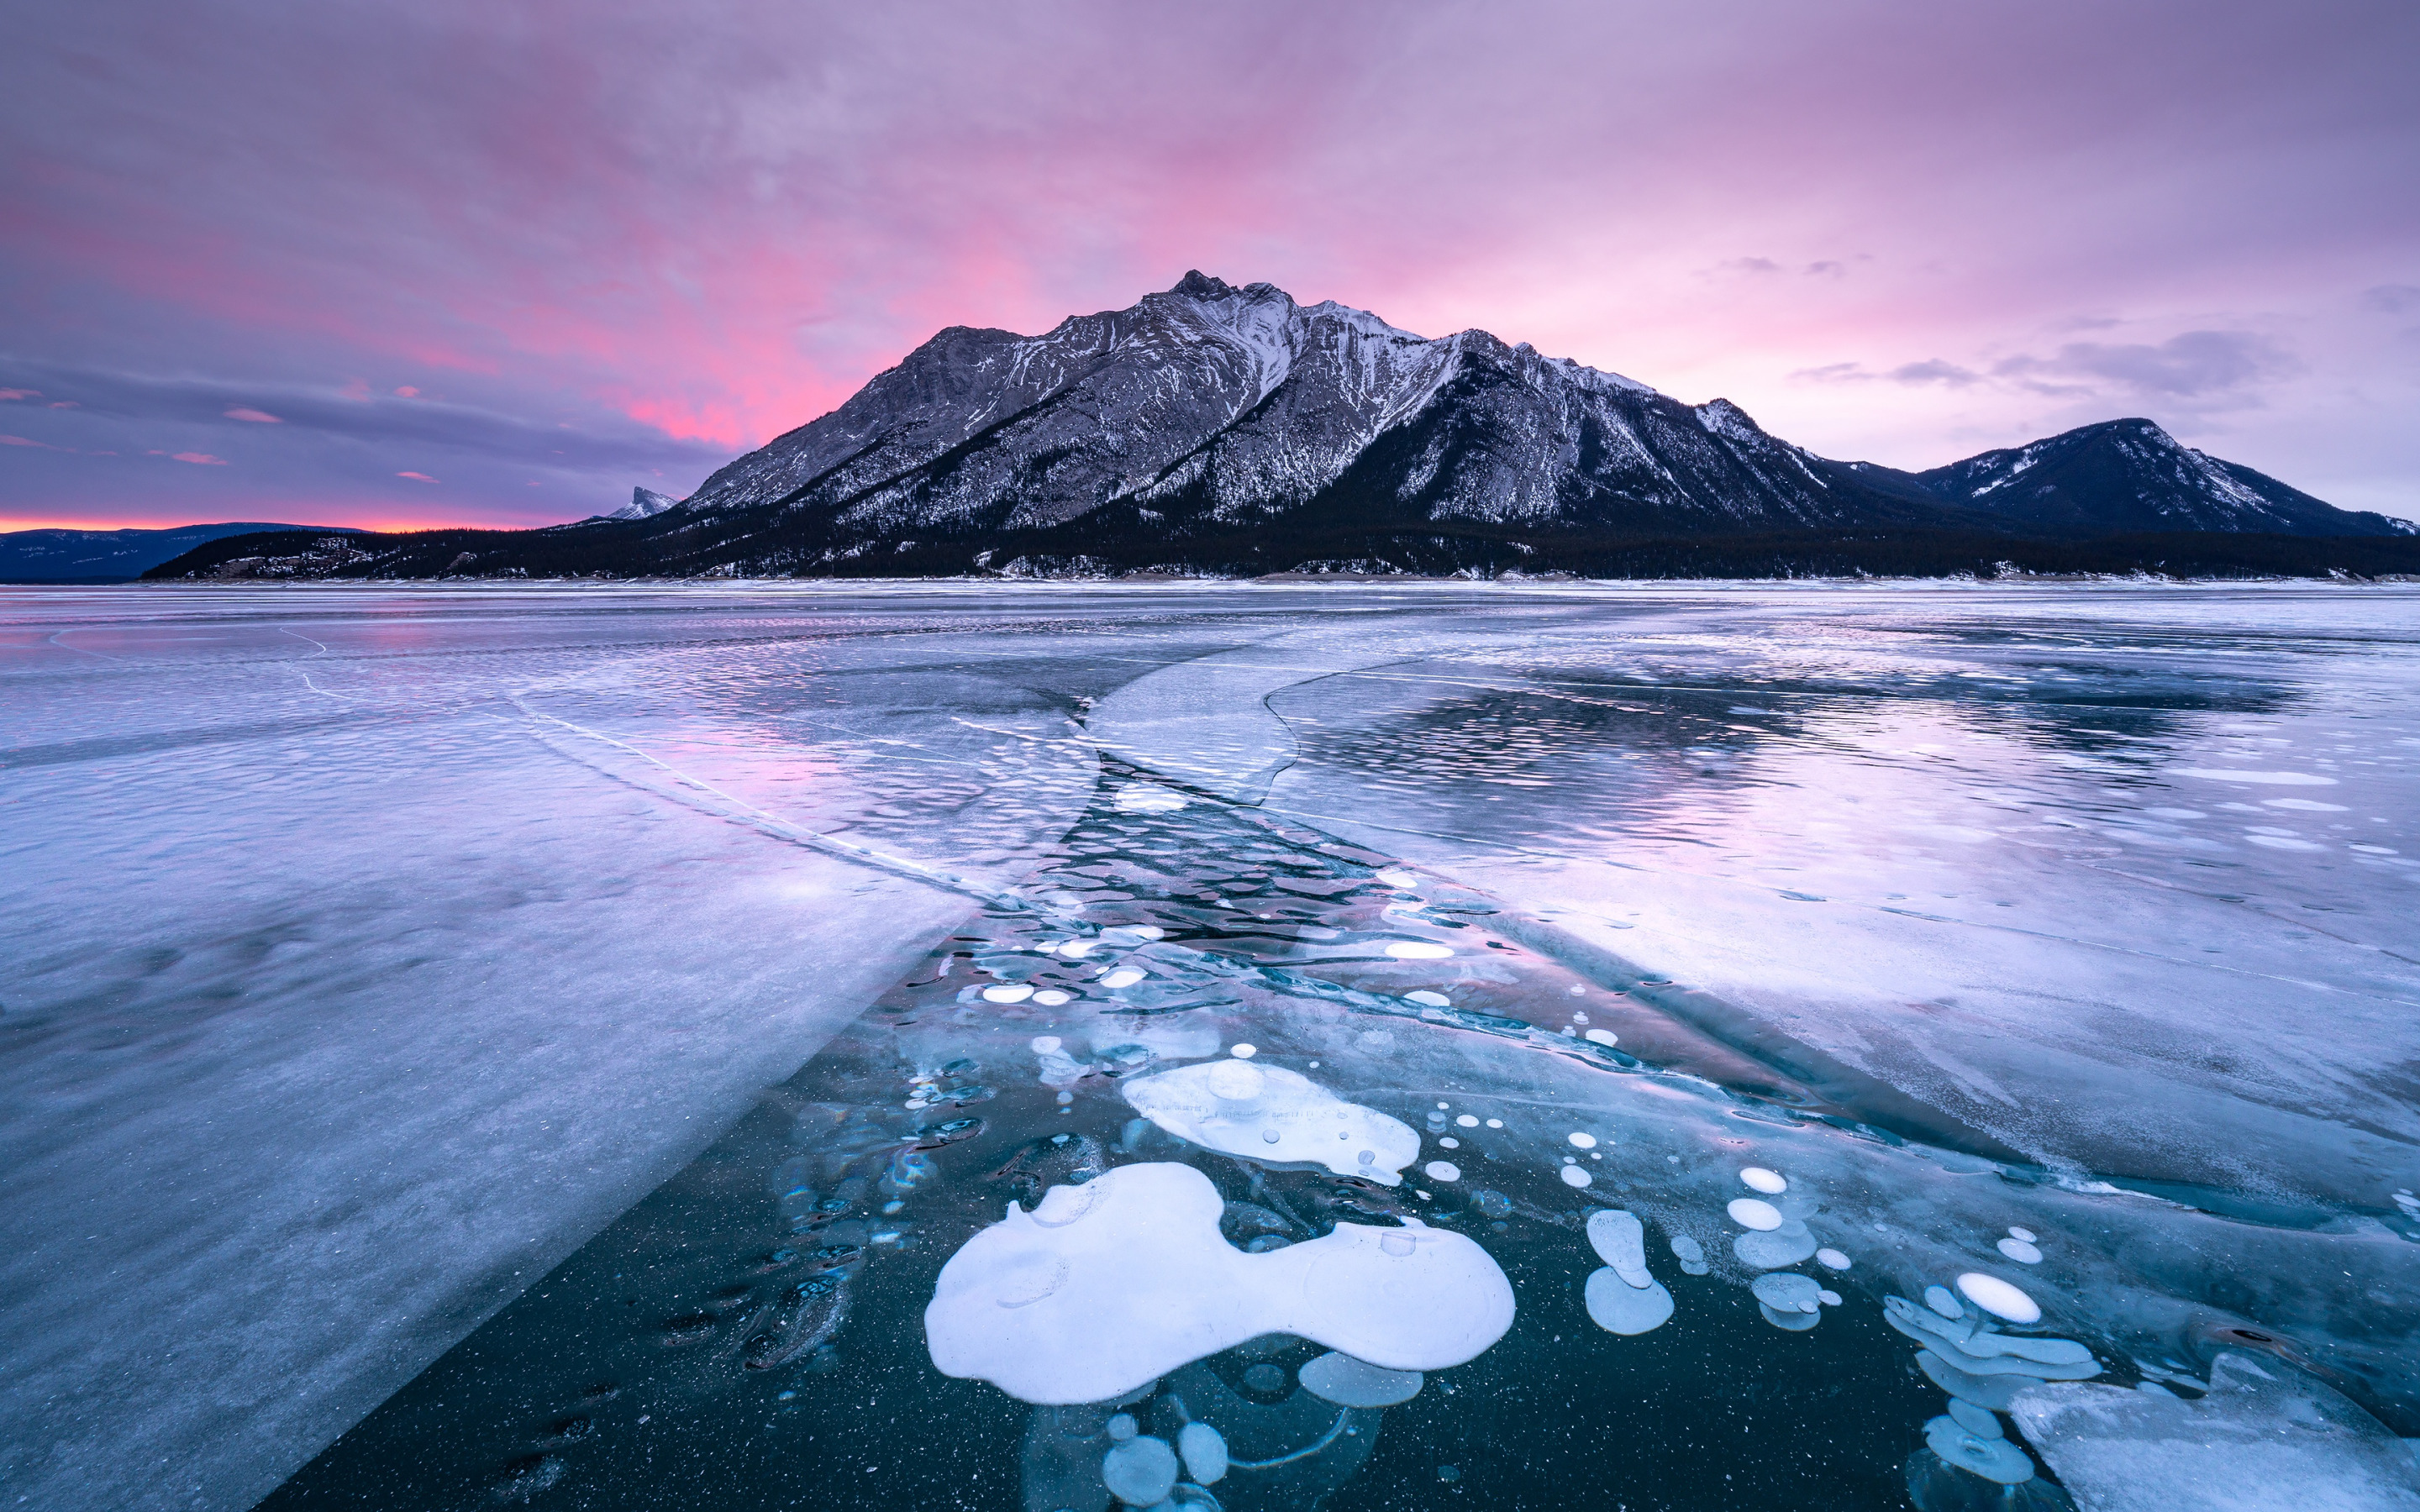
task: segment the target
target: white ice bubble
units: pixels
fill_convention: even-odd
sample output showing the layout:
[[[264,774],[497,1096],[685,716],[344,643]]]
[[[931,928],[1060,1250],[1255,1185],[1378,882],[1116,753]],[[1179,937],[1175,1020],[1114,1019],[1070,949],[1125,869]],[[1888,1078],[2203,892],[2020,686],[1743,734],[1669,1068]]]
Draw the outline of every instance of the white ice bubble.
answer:
[[[1422,1167],[1424,1173],[1432,1179],[1440,1182],[1450,1182],[1458,1180],[1462,1174],[1458,1166],[1444,1161],[1432,1161]]]
[[[2336,779],[2318,775],[2288,771],[2233,769],[2171,768],[2172,775],[2240,783],[2279,785],[2335,785]]]
[[[1439,1138],[1438,1143],[1442,1148],[1449,1149],[1459,1149],[1460,1142],[1457,1138],[1447,1136]]]
[[[1796,1265],[1811,1257],[1816,1249],[1816,1242],[1802,1225],[1785,1225],[1781,1229],[1771,1231],[1751,1231],[1735,1236],[1732,1242],[1734,1256],[1749,1267],[1769,1270]]]
[[[1567,990],[1570,995],[1584,995],[1586,990],[1583,984],[1574,984]]]
[[[2347,806],[2327,803],[2315,800],[2296,798],[2274,798],[2261,801],[2263,807],[2300,811],[2319,812],[2343,812],[2350,811]]]
[[[1591,1134],[1582,1132],[1573,1132],[1567,1135],[1568,1142],[1574,1147],[1583,1149],[1590,1149],[1596,1147],[1598,1140]]]
[[[1618,1045],[1619,1041],[1618,1036],[1614,1032],[1599,1028],[1590,1028],[1581,1037],[1591,1042],[1609,1047]]]
[[[1125,1101],[1165,1131],[1214,1150],[1283,1163],[1318,1163],[1338,1175],[1361,1175],[1392,1185],[1419,1153],[1419,1135],[1408,1126],[1378,1111],[1344,1101],[1295,1071],[1236,1059],[1224,1059],[1170,1070],[1123,1083]]]
[[[1778,1195],[1788,1190],[1788,1180],[1776,1172],[1761,1166],[1748,1166],[1739,1172],[1742,1181],[1755,1191],[1768,1196]]]
[[[2007,1230],[2008,1236],[2028,1243],[2038,1242],[2038,1235],[2025,1227],[2012,1227]]]
[[[1559,1174],[1562,1180],[1568,1185],[1577,1188],[1584,1188],[1591,1184],[1592,1179],[1589,1172],[1575,1165],[1565,1165],[1560,1168]]]
[[[1981,1273],[1966,1273],[1957,1278],[1957,1289],[1969,1301],[1995,1317],[2022,1325],[2040,1321],[2041,1309],[2025,1292],[2005,1280]]]
[[[1229,1468],[1230,1457],[1223,1436],[1208,1423],[1195,1422],[1185,1426],[1178,1435],[1177,1447],[1187,1475],[1196,1484],[1205,1486],[1214,1484],[1223,1477]]]
[[[1584,1285],[1583,1301],[1593,1322],[1608,1332],[1623,1335],[1636,1335],[1654,1330],[1672,1316],[1675,1304],[1668,1289],[1651,1278],[1644,1288],[1629,1285],[1610,1267],[1592,1272]]]
[[[1257,1054],[1257,1046],[1248,1042],[1240,1042],[1230,1047],[1230,1055],[1240,1059],[1249,1059]]]
[[[2005,1431],[1996,1415],[1989,1410],[1954,1396],[1948,1402],[1947,1412],[1959,1425],[1978,1438],[1991,1439],[2005,1437]]]
[[[1408,888],[1417,887],[1419,879],[1414,874],[1399,870],[1389,869],[1374,872],[1374,880],[1394,888]]]
[[[1059,1036],[1045,1035],[1034,1037],[1031,1041],[1031,1050],[1041,1055],[1049,1055],[1059,1053],[1063,1047],[1063,1041]]]
[[[1450,958],[1454,953],[1450,947],[1425,941],[1398,941],[1388,944],[1384,952],[1394,958],[1407,960],[1436,960]]]
[[[1818,1292],[1819,1301],[1825,1306],[1840,1306],[1844,1300],[1839,1293],[1828,1288],[1824,1288]]]
[[[980,995],[986,1001],[1004,1004],[1020,1002],[1032,995],[1034,989],[1027,984],[1006,983],[985,987]]]
[[[1485,1120],[1485,1126],[1491,1129],[1500,1129],[1505,1127],[1501,1119],[1491,1118]]]
[[[1923,1297],[1926,1306],[1937,1315],[1954,1321],[1965,1317],[1964,1309],[1950,1289],[1935,1285],[1926,1287]]]
[[[1071,1000],[1070,995],[1063,991],[1053,989],[1043,989],[1035,992],[1032,999],[1037,1005],[1053,1007],[1061,1006]]]
[[[1777,1312],[1813,1314],[1821,1305],[1821,1287],[1809,1277],[1792,1272],[1773,1272],[1760,1276],[1751,1284],[1751,1290],[1759,1302]]]
[[[1458,1126],[1467,1128],[1479,1127],[1480,1121],[1475,1116],[1465,1114],[1456,1117],[1455,1121]]]
[[[1426,1006],[1442,1008],[1450,1006],[1450,999],[1444,994],[1429,990],[1419,990],[1404,994],[1405,1000]]]
[[[1727,1204],[1727,1212],[1732,1221],[1745,1228],[1762,1231],[1778,1229],[1784,1222],[1783,1215],[1770,1203],[1755,1198],[1737,1198]]]
[[[1102,1461],[1102,1478],[1109,1491],[1122,1503],[1133,1507],[1151,1507],[1165,1502],[1174,1488],[1181,1469],[1176,1452],[1166,1441],[1152,1437],[1134,1437],[1113,1446]]]
[[[1926,1424],[1926,1444],[1946,1461],[1984,1479],[2006,1485],[2020,1485],[2035,1477],[2036,1468],[2023,1450],[2004,1438],[1983,1438],[1970,1432],[1947,1415],[1932,1418]]]
[[[1099,941],[1089,939],[1078,939],[1063,942],[1055,947],[1055,952],[1065,959],[1084,959],[1098,948]]]
[[[1116,1166],[1080,1188],[1053,1188],[1032,1214],[1011,1203],[1006,1219],[977,1233],[944,1265],[923,1319],[933,1363],[945,1376],[986,1380],[1024,1402],[1060,1404],[1111,1400],[1197,1359],[1267,1334],[1292,1334],[1388,1372],[1427,1372],[1465,1363],[1492,1346],[1512,1323],[1515,1299],[1502,1272],[1479,1245],[1459,1234],[1422,1226],[1380,1228],[1339,1222],[1328,1235],[1261,1255],[1246,1255],[1219,1235],[1223,1198],[1202,1172],[1171,1162]]]
[[[1144,980],[1146,973],[1140,969],[1132,967],[1117,967],[1109,971],[1100,979],[1102,985],[1114,990],[1131,986]]]
[[[1311,1395],[1340,1406],[1367,1409],[1391,1407],[1409,1400],[1419,1393],[1425,1381],[1419,1371],[1388,1369],[1337,1350],[1312,1359],[1296,1373],[1301,1387]]]
[[[1815,1259],[1826,1269],[1838,1272],[1844,1272],[1851,1269],[1853,1262],[1850,1257],[1838,1249],[1828,1246],[1817,1249]]]
[[[2027,1265],[2039,1264],[2043,1257],[2041,1250],[2032,1243],[2011,1237],[1999,1240],[1996,1248],[2009,1259]]]
[[[1636,1215],[1624,1210],[1599,1209],[1589,1217],[1586,1231],[1589,1242],[1601,1259],[1627,1285],[1643,1289],[1653,1282],[1646,1264],[1643,1225]]]

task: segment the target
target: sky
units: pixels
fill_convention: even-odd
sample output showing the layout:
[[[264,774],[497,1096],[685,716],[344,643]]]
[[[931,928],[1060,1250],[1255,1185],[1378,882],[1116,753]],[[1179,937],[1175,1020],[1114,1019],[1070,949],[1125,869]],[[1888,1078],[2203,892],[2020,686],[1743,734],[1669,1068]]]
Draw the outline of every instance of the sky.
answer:
[[[2420,517],[2420,18],[2410,1],[2090,0],[1347,3],[79,3],[16,9],[0,73],[0,529],[251,520],[375,526],[549,524],[617,507],[641,485],[680,497],[729,458],[819,415],[946,325],[1037,332],[1204,272],[1357,306],[1431,336],[1476,327],[1700,401],[1728,396],[1776,434],[1826,455],[1916,469],[2127,414],[2342,505]]]

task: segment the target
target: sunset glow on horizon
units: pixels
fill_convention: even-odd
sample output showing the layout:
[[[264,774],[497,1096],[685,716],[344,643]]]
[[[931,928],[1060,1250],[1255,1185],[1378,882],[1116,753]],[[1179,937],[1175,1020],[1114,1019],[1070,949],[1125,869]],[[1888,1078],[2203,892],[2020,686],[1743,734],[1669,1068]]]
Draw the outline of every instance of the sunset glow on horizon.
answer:
[[[1199,25],[1132,7],[726,8],[716,24],[646,7],[211,8],[44,11],[7,59],[0,270],[13,292],[0,346],[0,517],[95,528],[251,518],[317,524],[531,526],[614,509],[640,485],[680,497],[730,457],[820,414],[947,325],[1036,331],[1171,286],[1188,269],[1359,307],[1429,336],[1476,327],[1700,401],[1730,397],[1774,433],[1829,455],[1916,468],[2131,414],[2345,507],[2420,517],[2419,116],[2407,101],[2420,15],[2397,5],[1826,8],[1757,0],[1710,14],[1590,6],[1233,8]]]

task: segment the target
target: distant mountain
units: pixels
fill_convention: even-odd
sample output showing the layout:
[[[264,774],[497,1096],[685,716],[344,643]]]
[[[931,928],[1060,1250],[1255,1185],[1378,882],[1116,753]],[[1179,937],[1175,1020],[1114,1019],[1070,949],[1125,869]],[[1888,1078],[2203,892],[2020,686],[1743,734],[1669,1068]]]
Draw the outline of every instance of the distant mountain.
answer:
[[[2404,522],[2340,511],[2259,474],[2183,448],[2147,420],[2118,421],[1920,473],[1827,459],[1771,436],[1729,400],[1685,406],[1632,378],[1543,356],[1477,330],[1430,340],[1334,302],[1303,307],[1266,283],[1238,287],[1197,272],[1128,309],[1069,319],[1041,337],[959,327],[943,331],[832,411],[722,468],[681,505],[642,488],[628,509],[537,532],[441,532],[361,543],[350,575],[920,575],[1167,572],[1593,570],[1647,542],[1802,541],[1829,562],[1842,541],[1927,538],[1916,559],[1967,560],[1970,541],[2186,535],[2412,537]],[[237,548],[209,548],[163,576],[215,571]]]
[[[2060,532],[2185,531],[2258,532],[2296,535],[2329,536],[2414,533],[2412,525],[2374,514],[2345,512],[2257,471],[2183,446],[2153,422],[2138,417],[2088,425],[2018,448],[1994,451],[1912,476],[1916,482],[1947,501],[1988,512],[2011,525]]]
[[[631,502],[611,512],[588,517],[573,524],[582,525],[606,522],[644,520],[679,507],[680,501],[649,488],[634,486]],[[566,526],[553,529],[572,528]]]
[[[206,543],[225,537],[265,532],[308,531],[322,534],[343,532],[343,529],[254,522],[231,522],[161,529],[83,530],[39,529],[0,533],[0,582],[106,582],[130,580]]]

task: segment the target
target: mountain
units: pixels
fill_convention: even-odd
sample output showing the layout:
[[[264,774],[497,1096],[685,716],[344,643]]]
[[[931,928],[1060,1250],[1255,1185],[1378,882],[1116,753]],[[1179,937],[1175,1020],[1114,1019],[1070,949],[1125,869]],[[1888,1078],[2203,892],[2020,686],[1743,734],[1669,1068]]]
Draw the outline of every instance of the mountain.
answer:
[[[1197,272],[1128,310],[1070,319],[1042,337],[952,327],[833,411],[719,471],[691,497],[682,524],[702,554],[808,572],[914,540],[993,549],[1065,535],[1071,544],[1165,543],[1176,551],[1280,528],[1387,532],[1445,524],[1535,532],[1691,533],[1890,523],[1940,525],[1951,517],[1937,500],[1910,501],[1825,474],[1725,400],[1688,407],[1633,379],[1507,345],[1483,331],[1428,340],[1333,302],[1305,307],[1265,283],[1238,288]]]
[[[309,531],[323,534],[341,529],[257,522],[231,522],[161,529],[83,530],[39,529],[0,533],[0,582],[126,582],[206,543],[225,537],[266,532]]]
[[[648,487],[634,487],[630,502],[613,511],[573,522],[574,526],[605,522],[644,520],[678,507],[681,502]],[[567,525],[553,529],[573,528]]]
[[[1128,309],[1072,318],[1039,337],[957,326],[941,332],[830,412],[724,466],[679,506],[643,488],[628,510],[541,532],[434,532],[357,544],[351,575],[921,575],[1132,571],[1242,574],[1286,570],[1596,570],[1648,543],[1766,541],[1784,562],[1839,559],[1842,541],[1924,540],[1893,559],[1966,561],[1995,542],[2211,535],[2410,537],[2403,522],[2339,511],[2258,473],[2186,450],[2148,421],[2118,421],[1920,473],[1828,459],[1771,436],[1728,399],[1686,406],[1632,378],[1546,357],[1478,330],[1427,339],[1332,301],[1304,307],[1270,284],[1234,286],[1197,272]],[[255,548],[211,547],[161,575],[215,572]],[[2242,544],[2219,553],[2229,562],[2259,554]]]
[[[2324,536],[2412,533],[2412,526],[2373,514],[2345,512],[2261,473],[2183,446],[2153,422],[2137,418],[2091,424],[2018,448],[1990,452],[1913,476],[1944,500],[1986,511],[2013,526],[2060,531],[2224,531]]]

